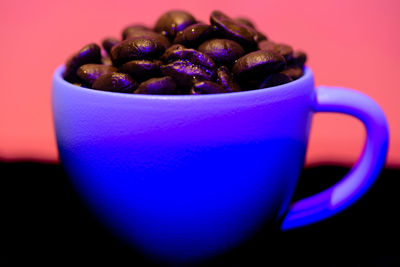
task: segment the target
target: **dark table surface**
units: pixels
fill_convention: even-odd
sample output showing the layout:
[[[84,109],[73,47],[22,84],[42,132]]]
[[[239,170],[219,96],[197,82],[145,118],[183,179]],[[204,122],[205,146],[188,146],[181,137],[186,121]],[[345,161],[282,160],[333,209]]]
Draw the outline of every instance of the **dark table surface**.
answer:
[[[1,261],[7,261],[2,266],[25,264],[36,264],[57,266],[64,263],[76,265],[89,264],[93,266],[99,264],[113,266],[154,266],[159,265],[142,255],[114,236],[103,226],[96,219],[80,200],[71,186],[61,166],[54,164],[24,161],[20,162],[0,162],[1,184],[3,204],[2,220],[6,222],[3,231],[5,238],[1,238],[3,245]],[[400,168],[385,168],[371,190],[358,202],[343,212],[327,220],[299,229],[282,232],[265,227],[243,245],[217,258],[202,263],[203,266],[300,266],[400,266],[400,220],[397,215],[399,211],[400,181]],[[304,169],[293,199],[298,199],[320,191],[337,182],[349,169],[343,166],[321,165]]]

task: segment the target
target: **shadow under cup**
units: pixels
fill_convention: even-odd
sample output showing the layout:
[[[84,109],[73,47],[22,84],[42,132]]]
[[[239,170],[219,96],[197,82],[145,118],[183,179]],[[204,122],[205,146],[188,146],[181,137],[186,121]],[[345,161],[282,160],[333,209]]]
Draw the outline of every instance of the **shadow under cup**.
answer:
[[[107,92],[77,87],[62,79],[63,66],[54,73],[52,97],[53,116],[60,159],[76,189],[94,212],[122,238],[143,252],[157,258],[169,261],[187,261],[203,259],[220,254],[238,245],[265,223],[281,220],[287,212],[304,160],[312,118],[315,108],[316,94],[312,72],[306,66],[303,77],[287,84],[270,88],[242,92],[208,95],[142,95]]]

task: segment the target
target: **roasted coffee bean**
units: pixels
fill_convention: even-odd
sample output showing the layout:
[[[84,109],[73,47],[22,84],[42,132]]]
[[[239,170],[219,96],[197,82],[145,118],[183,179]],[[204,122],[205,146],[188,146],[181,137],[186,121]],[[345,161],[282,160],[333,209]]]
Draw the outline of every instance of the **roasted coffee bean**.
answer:
[[[305,63],[307,60],[307,56],[305,52],[301,51],[295,51],[293,55],[293,57],[292,64],[293,64],[302,68],[304,67]]]
[[[111,58],[107,55],[108,56],[103,56],[101,60],[101,63],[104,65],[112,66],[113,62],[112,64]]]
[[[303,71],[301,67],[295,66],[291,66],[286,69],[280,72],[292,78],[292,80],[295,80],[299,78],[303,75]]]
[[[242,17],[239,17],[234,19],[241,24],[243,24],[254,29],[256,29],[256,28],[254,24],[250,19]]]
[[[270,50],[275,52],[283,56],[287,62],[290,62],[292,60],[293,56],[293,48],[290,46],[285,44],[279,43],[275,43],[271,41],[265,40],[264,40],[258,43],[259,50]]]
[[[292,81],[292,78],[285,74],[281,72],[279,73],[273,73],[267,76],[262,83],[261,83],[259,88],[261,89],[284,84]]]
[[[263,79],[257,78],[259,79],[254,78],[256,79],[252,79],[240,80],[240,87],[242,91],[246,91],[258,89],[260,88],[260,85],[263,81]]]
[[[266,40],[265,40],[258,42],[258,48],[261,50],[270,50],[275,51],[276,49],[276,44],[274,42]]]
[[[117,68],[116,68],[112,66],[100,64],[85,64],[80,67],[77,71],[77,75],[83,82],[89,86],[92,86],[93,82],[99,77],[104,74],[115,72],[117,72]]]
[[[120,43],[121,42],[117,39],[113,38],[107,38],[102,41],[102,45],[104,49],[107,53],[108,54],[110,54],[111,48],[115,45]]]
[[[65,80],[72,82],[73,82],[77,79],[76,74],[76,72],[81,65],[92,63],[97,63],[95,64],[101,63],[101,48],[96,44],[92,43],[85,46],[75,54],[67,61],[65,69],[63,76]]]
[[[198,23],[190,25],[183,30],[178,32],[173,42],[173,43],[185,45],[183,46],[190,48],[194,48],[196,47],[206,40],[212,38],[214,34],[213,27],[210,25],[203,23]]]
[[[188,61],[194,64],[199,65],[211,70],[215,68],[215,64],[213,60],[207,55],[198,51],[193,49],[189,49],[185,48],[181,45],[174,45],[167,49],[166,51],[161,57],[161,58],[164,62],[169,63],[178,60],[183,60]]]
[[[216,79],[217,83],[218,83],[229,92],[237,92],[241,91],[239,84],[237,83],[236,82],[233,76],[233,75],[226,66],[222,66],[218,68],[216,73],[217,77]]]
[[[218,66],[222,66],[223,65],[228,66],[232,66],[235,61],[239,58],[245,54],[245,52],[241,45],[240,45],[234,41],[227,39],[212,39],[205,42],[199,46],[198,50],[211,57]]]
[[[258,48],[262,50],[270,50],[274,51],[285,58],[288,62],[292,60],[293,56],[293,49],[290,45],[275,43],[270,41],[264,40],[258,43]]]
[[[245,55],[237,60],[232,69],[233,73],[237,76],[238,79],[252,79],[256,77],[264,77],[269,74],[274,72],[278,72],[282,70],[286,67],[286,62],[284,57],[272,51],[268,50],[259,50]]]
[[[267,36],[264,34],[258,31],[256,31],[256,34],[254,38],[257,43],[265,40],[268,40]]]
[[[171,40],[173,40],[178,32],[184,30],[188,26],[196,23],[195,18],[189,13],[185,11],[179,10],[173,10],[165,13],[157,20],[154,30],[159,33],[163,34]]]
[[[153,78],[141,83],[138,88],[133,92],[136,94],[145,94],[166,95],[173,95],[178,93],[177,90],[175,81],[170,77],[166,76],[168,77],[154,78]]]
[[[71,84],[81,87],[85,87],[82,83],[78,82],[74,82]]]
[[[161,76],[161,69],[162,61],[158,60],[151,61],[149,60],[133,60],[124,64],[120,67],[119,67],[118,71],[122,73],[126,73],[130,75],[133,79],[139,82],[144,81],[151,78]]]
[[[175,51],[181,51],[187,48],[183,45],[179,44],[174,44],[169,47],[169,48],[165,50],[164,54],[159,58],[164,61],[168,59],[170,55],[175,53]]]
[[[290,45],[268,40],[267,36],[258,30],[250,19],[242,17],[232,18],[221,12],[216,10],[210,14],[210,24],[198,21],[188,12],[181,10],[171,10],[161,15],[152,28],[141,24],[136,24],[125,27],[122,32],[122,39],[108,38],[102,40],[103,51],[97,44],[89,44],[73,55],[67,62],[63,78],[69,82],[78,84],[83,87],[95,87],[100,90],[123,91],[131,91],[141,83],[144,84],[135,93],[154,94],[190,94],[191,90],[196,94],[219,91],[218,86],[222,88],[224,92],[234,92],[257,89],[261,87],[272,86],[300,78],[303,74],[303,69],[308,56],[302,51],[294,51]],[[172,78],[176,86],[163,86],[170,83]],[[108,73],[113,75],[104,76]],[[165,79],[161,76],[170,77]]]
[[[172,77],[175,81],[179,87],[186,89],[190,89],[194,83],[198,81],[211,80],[213,72],[205,68],[198,65],[192,63],[188,61],[179,60],[169,64],[161,66],[161,70],[163,75]]]
[[[109,73],[101,75],[100,77],[96,79],[92,86],[92,88],[97,90],[114,92],[129,93],[133,93],[136,88],[138,87],[138,83],[134,80],[127,74],[115,72],[111,73]]]
[[[254,24],[249,19],[242,17],[240,17],[235,19],[236,21],[249,27],[255,30],[255,34],[254,38],[256,42],[261,42],[259,41],[267,40],[267,39],[266,35],[257,30]]]
[[[165,50],[161,43],[154,40],[155,39],[134,38],[130,38],[125,40],[118,44],[112,47],[111,52],[111,58],[114,65],[118,67],[123,64],[132,60],[145,59],[155,59],[164,53]]]
[[[235,41],[242,45],[244,49],[249,50],[253,50],[257,46],[256,37],[256,31],[252,28],[238,22],[230,18],[226,15],[219,11],[213,11],[210,17],[210,22],[215,28],[217,32],[221,34],[222,38],[230,39]]]
[[[130,35],[136,33],[134,32],[143,31],[153,31],[150,28],[142,24],[133,24],[135,25],[131,25],[125,28],[124,29],[122,33],[122,39],[124,40]]]
[[[130,32],[126,39],[138,38],[149,39],[155,40],[155,41],[159,43],[166,49],[171,45],[170,41],[164,36],[160,34],[150,30],[136,30],[138,31],[134,31]]]
[[[196,94],[194,95],[201,94],[208,94],[225,93],[230,92],[217,83],[210,81],[202,81],[194,84],[190,91],[190,94]]]
[[[287,62],[291,61],[293,57],[293,48],[291,46],[284,44],[280,43],[275,46],[275,52],[276,52],[283,56]]]

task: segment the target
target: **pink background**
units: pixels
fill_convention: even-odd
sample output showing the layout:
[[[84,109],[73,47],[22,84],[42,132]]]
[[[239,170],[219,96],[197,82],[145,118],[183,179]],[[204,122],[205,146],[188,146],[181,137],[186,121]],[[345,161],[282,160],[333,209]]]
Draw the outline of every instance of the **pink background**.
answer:
[[[290,44],[296,49],[304,49],[309,55],[308,65],[314,70],[317,85],[334,85],[352,88],[371,96],[382,106],[389,120],[391,134],[388,165],[400,165],[400,87],[396,81],[400,76],[400,15],[400,0],[374,0],[298,1],[292,0],[270,1],[219,1],[215,0],[191,1],[76,1],[21,1],[1,0],[0,5],[0,35],[2,40],[0,54],[0,159],[6,160],[27,159],[50,161],[58,161],[52,122],[50,100],[52,73],[57,66],[64,63],[70,55],[88,43],[101,41],[103,37],[110,36],[119,37],[123,27],[129,24],[140,22],[152,25],[163,12],[173,8],[187,9],[197,18],[207,22],[212,10],[218,9],[233,17],[238,16],[251,17],[260,30],[273,40]],[[355,119],[343,115],[319,114],[315,116],[306,163],[330,162],[351,163],[356,160],[362,148],[365,136],[363,125]]]

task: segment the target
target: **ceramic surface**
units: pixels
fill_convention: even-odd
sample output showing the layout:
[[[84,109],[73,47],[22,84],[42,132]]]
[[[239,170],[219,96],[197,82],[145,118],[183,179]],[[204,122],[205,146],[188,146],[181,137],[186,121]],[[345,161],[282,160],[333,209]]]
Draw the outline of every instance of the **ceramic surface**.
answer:
[[[212,95],[157,96],[125,94],[99,91],[77,87],[63,80],[61,75],[64,68],[60,66],[54,74],[52,95],[53,115],[60,158],[77,190],[100,218],[130,244],[153,256],[172,261],[187,261],[205,258],[221,253],[237,245],[257,230],[265,222],[283,220],[282,229],[289,229],[311,223],[332,215],[356,201],[372,184],[384,162],[387,150],[388,133],[386,120],[380,108],[369,98],[354,91],[338,88],[323,88],[315,89],[312,71],[306,67],[304,77],[285,85],[251,91]],[[289,205],[303,164],[313,114],[320,111],[340,112],[356,116],[366,124],[368,129],[368,138],[364,152],[355,168],[341,183],[317,195]]]

